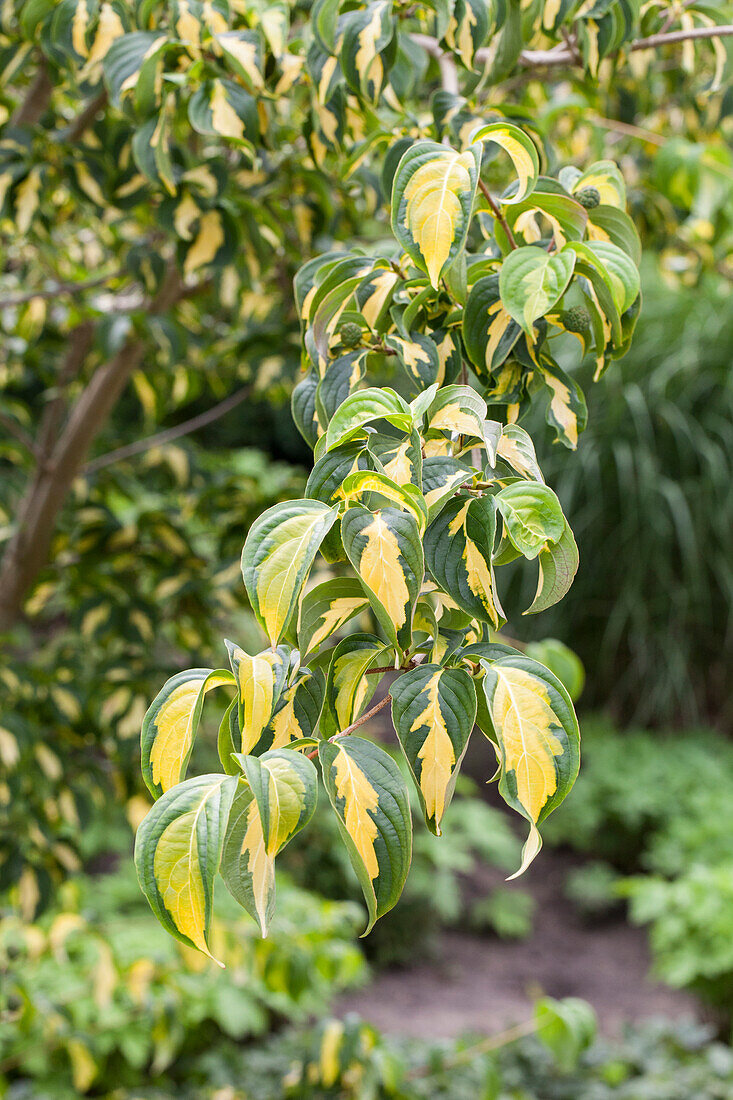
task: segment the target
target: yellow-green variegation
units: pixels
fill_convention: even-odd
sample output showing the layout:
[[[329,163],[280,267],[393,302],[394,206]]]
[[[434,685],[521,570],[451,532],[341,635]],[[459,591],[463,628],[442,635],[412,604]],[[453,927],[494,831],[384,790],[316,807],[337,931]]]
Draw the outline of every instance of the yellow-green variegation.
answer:
[[[241,754],[235,757],[244,778],[239,782],[232,806],[222,853],[221,874],[231,895],[252,915],[259,925],[262,935],[266,937],[275,902],[274,858],[296,833],[306,825],[315,810],[317,798],[317,772],[311,761],[301,753],[286,749],[274,749],[258,757]]]
[[[385,750],[362,737],[348,736],[332,742],[323,741],[318,745],[324,784],[339,824],[339,828],[366,900],[369,916],[364,935],[368,933],[377,919],[393,908],[400,896],[408,873],[412,846],[412,821],[407,788],[399,768]]]
[[[412,773],[428,827],[439,836],[442,818],[452,797],[458,772],[465,753],[476,716],[476,690],[471,676],[463,668],[448,668],[426,663],[405,673],[390,688],[394,726]]]
[[[394,178],[392,196],[392,227],[396,238],[417,265],[427,272],[433,287],[437,287],[443,274],[456,260],[465,244],[476,191],[482,148],[477,144],[461,154],[447,146],[429,141],[420,141],[411,146],[402,157]]]
[[[493,566],[493,552],[496,530],[496,506],[491,497],[457,497],[450,500],[427,530],[424,542],[426,562],[429,570],[439,587],[453,599],[457,606],[474,618],[498,628],[504,617],[496,588]]]
[[[236,776],[209,774],[191,778],[167,791],[152,807],[138,828],[135,845],[135,862],[141,887],[159,921],[176,938],[213,958],[209,946],[215,876],[219,868],[226,827],[237,784]]]
[[[484,671],[483,683],[491,729],[488,733],[497,745],[500,765],[499,790],[506,802],[530,822],[530,833],[524,849],[519,875],[527,868],[540,850],[541,838],[537,827],[563,800],[573,785],[579,770],[579,728],[570,697],[556,676],[538,662],[522,655],[508,655],[494,661],[480,660]]]
[[[157,797],[181,782],[185,775],[201,715],[205,694],[216,686],[235,685],[233,674],[226,670],[192,669],[177,674],[168,680],[150,706],[143,721],[141,736],[142,771],[145,782],[152,795]]]
[[[303,585],[322,540],[336,521],[338,510],[311,499],[278,504],[267,510],[253,525],[244,544],[241,566],[245,586],[256,616],[274,647],[282,637],[296,607]]]

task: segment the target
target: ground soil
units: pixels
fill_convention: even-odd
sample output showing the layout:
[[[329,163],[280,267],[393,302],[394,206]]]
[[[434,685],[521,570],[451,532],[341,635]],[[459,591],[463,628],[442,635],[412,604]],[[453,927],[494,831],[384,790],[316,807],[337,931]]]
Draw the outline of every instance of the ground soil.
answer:
[[[651,964],[645,931],[629,926],[621,914],[602,922],[586,923],[563,894],[563,882],[569,866],[568,856],[545,849],[522,880],[521,888],[531,893],[537,902],[532,937],[519,942],[452,931],[442,933],[437,960],[420,962],[413,968],[379,973],[368,987],[343,997],[337,1005],[338,1014],[354,1011],[387,1032],[422,1037],[449,1037],[468,1032],[493,1033],[531,1017],[533,998],[541,992],[554,997],[580,996],[595,1008],[603,1032],[617,1034],[625,1023],[656,1016],[671,1018],[700,1015],[700,1008],[693,998],[663,986],[648,976]]]

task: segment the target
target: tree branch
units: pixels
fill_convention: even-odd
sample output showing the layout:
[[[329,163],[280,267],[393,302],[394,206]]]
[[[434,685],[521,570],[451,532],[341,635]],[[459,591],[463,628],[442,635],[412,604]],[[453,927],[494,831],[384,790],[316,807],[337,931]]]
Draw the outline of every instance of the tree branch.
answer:
[[[35,77],[28,88],[25,98],[16,110],[12,118],[12,125],[18,127],[35,125],[43,114],[50,100],[53,88],[45,58],[41,58]]]
[[[61,296],[78,293],[103,286],[119,276],[119,272],[105,276],[78,282],[58,282],[45,289],[25,292],[16,296],[0,299],[0,309],[19,306],[35,299],[51,300]]]
[[[646,38],[635,40],[619,49],[618,53],[658,48],[668,45],[691,40],[718,38],[733,36],[733,25],[720,25],[713,27],[700,27],[655,34]],[[577,58],[573,49],[564,44],[548,50],[522,50],[518,63],[528,68],[552,67],[558,65],[577,65]],[[411,34],[412,39],[441,64],[441,58],[446,55],[436,39],[422,34]],[[488,47],[481,47],[474,53],[478,64],[486,64],[491,60],[492,50]]]
[[[84,475],[89,475],[112,464],[145,452],[157,446],[162,446],[191,433],[221,418],[244,401],[252,388],[248,385],[240,389],[208,410],[174,427],[162,431],[146,438],[116,449],[93,460],[87,464],[83,471]]]
[[[7,630],[18,620],[27,593],[47,560],[58,514],[95,438],[101,429],[132,374],[142,361],[145,345],[141,338],[132,335],[106,365],[96,370],[78,398],[64,427],[44,461],[39,461],[20,505],[14,533],[7,545],[0,562],[0,630]],[[158,295],[148,306],[148,314],[164,312],[187,292],[175,266],[171,263]],[[93,328],[83,342],[80,335],[76,352],[72,346],[68,358],[79,368],[91,346]]]
[[[22,427],[14,417],[0,410],[0,422],[6,429],[17,441],[33,455],[35,452],[35,446],[34,441],[30,434]]]
[[[492,214],[500,223],[506,235],[512,249],[517,249],[517,242],[510,227],[499,206],[491,195],[490,191],[484,181],[479,178],[478,183],[479,189],[489,204]]]
[[[101,109],[106,106],[108,99],[107,91],[102,89],[89,103],[82,111],[70,126],[64,137],[65,140],[72,143],[78,141],[93,122]]]

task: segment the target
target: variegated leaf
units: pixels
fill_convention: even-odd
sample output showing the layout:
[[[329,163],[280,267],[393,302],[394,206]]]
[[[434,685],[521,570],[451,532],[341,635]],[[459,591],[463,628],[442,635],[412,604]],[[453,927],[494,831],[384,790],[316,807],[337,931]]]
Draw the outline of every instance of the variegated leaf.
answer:
[[[301,652],[305,654],[318,649],[332,634],[370,606],[369,601],[360,582],[355,577],[333,578],[315,587],[305,594],[301,603],[300,618],[298,629],[298,642]]]
[[[503,518],[507,534],[514,546],[528,559],[533,560],[548,542],[557,542],[563,533],[566,523],[559,500],[554,492],[544,483],[522,480],[506,486],[495,497],[495,503]]]
[[[503,197],[502,202],[508,204],[521,202],[534,190],[539,173],[539,159],[537,150],[531,138],[517,126],[507,122],[489,124],[479,129],[473,136],[473,142],[492,142],[498,145],[509,155],[517,175],[518,185],[516,192],[509,197]]]
[[[382,748],[362,738],[348,735],[333,742],[323,741],[318,745],[325,787],[337,817],[341,834],[367,903],[369,918],[364,934],[368,934],[377,919],[393,908],[399,898],[409,869],[412,843],[412,822],[407,788],[398,766]]]
[[[236,759],[249,785],[240,784],[231,809],[221,860],[221,874],[230,893],[256,919],[264,938],[274,909],[275,893],[274,859],[294,835],[304,827],[313,815],[317,800],[317,773],[314,765],[305,755],[289,749],[275,749],[258,756],[239,755]]]
[[[135,863],[141,888],[161,924],[175,937],[212,958],[208,943],[212,912],[214,879],[220,864],[226,826],[237,783],[236,777],[210,774],[186,780],[165,793],[152,807],[137,830],[135,846]]]
[[[411,514],[390,507],[372,512],[360,505],[353,505],[347,509],[340,523],[344,548],[368,595],[375,614],[390,641],[404,651],[410,646],[412,615],[424,574],[423,550],[418,523]]]
[[[492,560],[496,528],[496,513],[493,498],[482,497],[476,499],[456,498],[449,501],[427,530],[424,541],[426,564],[439,587],[451,597],[459,607],[474,618],[498,628],[504,617],[496,589]]]
[[[579,553],[572,530],[566,520],[565,526],[559,538],[541,549],[538,556],[539,570],[538,585],[534,600],[524,614],[536,614],[559,602],[569,590],[576,574],[579,562]]]
[[[250,529],[242,553],[242,572],[245,586],[255,614],[274,646],[279,642],[294,612],[303,585],[322,540],[338,518],[338,509],[314,500],[306,499],[277,504],[265,511]]]
[[[376,664],[394,663],[394,652],[374,635],[358,633],[350,635],[335,646],[331,655],[326,682],[324,706],[321,725],[322,737],[329,737],[346,729],[359,715],[370,699],[379,682],[379,676],[368,676],[368,669]]]
[[[524,656],[509,655],[493,662],[481,659],[484,670],[484,687],[493,736],[499,750],[500,766],[499,790],[506,802],[530,822],[530,833],[524,848],[519,875],[529,866],[541,847],[541,839],[537,827],[563,800],[573,785],[579,769],[579,729],[570,697],[558,679],[542,665]]]
[[[493,373],[507,358],[521,335],[521,328],[504,306],[499,290],[499,275],[490,275],[480,279],[472,286],[467,299],[463,315],[463,334],[466,351],[479,379],[487,381]]]
[[[394,726],[413,775],[428,827],[439,836],[441,820],[453,794],[456,779],[476,717],[476,691],[470,675],[462,668],[443,668],[435,663],[419,666],[403,674],[390,688]]]
[[[337,409],[329,425],[325,438],[324,451],[329,451],[350,439],[367,425],[383,419],[402,431],[409,432],[412,427],[412,416],[409,406],[396,392],[387,387],[360,390],[350,395]]]
[[[226,670],[193,669],[176,674],[167,681],[147,711],[143,722],[141,734],[142,773],[147,787],[156,798],[180,782],[184,778],[202,712],[205,694],[214,687],[235,684],[233,674]]]
[[[241,744],[237,745],[237,752],[250,753],[257,744],[271,717],[285,685],[288,669],[286,649],[268,650],[253,657],[238,646],[226,641],[231,664],[239,689],[239,702],[238,723],[241,734]]]
[[[429,141],[420,141],[407,150],[400,161],[394,179],[392,195],[392,228],[399,242],[415,263],[428,273],[432,285],[437,288],[442,275],[453,264],[464,247],[471,216],[480,167],[481,147],[473,144],[465,153],[459,153],[444,145]]]
[[[534,339],[533,324],[548,313],[559,301],[570,282],[575,264],[575,255],[570,244],[560,252],[550,253],[536,246],[523,246],[512,251],[502,265],[499,277],[499,288],[502,302],[506,310],[521,327],[530,339]]]

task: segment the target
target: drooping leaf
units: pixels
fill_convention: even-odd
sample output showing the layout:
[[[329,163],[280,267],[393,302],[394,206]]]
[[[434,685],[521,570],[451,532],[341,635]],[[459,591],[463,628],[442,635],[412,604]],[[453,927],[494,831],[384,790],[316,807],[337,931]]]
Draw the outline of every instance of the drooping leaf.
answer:
[[[146,712],[141,733],[142,774],[147,787],[156,798],[180,782],[184,778],[202,712],[205,694],[214,687],[234,684],[234,676],[228,670],[192,669],[177,674],[168,680]]]
[[[141,888],[161,924],[175,937],[212,958],[208,943],[212,912],[214,879],[220,863],[225,830],[237,783],[236,777],[210,774],[189,779],[166,792],[152,807],[138,829],[135,844],[135,863]]]
[[[502,198],[502,202],[508,204],[522,202],[534,189],[539,173],[539,159],[537,150],[531,138],[518,127],[508,122],[490,124],[478,130],[473,136],[473,142],[492,142],[499,145],[511,158],[518,180],[518,187],[515,194]]]
[[[394,727],[411,769],[429,829],[439,836],[442,817],[452,797],[456,779],[476,717],[476,691],[470,675],[462,668],[445,668],[435,664],[425,664],[402,674],[390,689]]]
[[[499,275],[490,275],[478,280],[470,290],[463,313],[463,334],[466,350],[479,378],[485,381],[505,361],[521,335],[521,328],[504,306],[499,290]]]
[[[274,646],[281,639],[296,606],[302,587],[322,540],[338,518],[338,509],[314,500],[306,499],[277,504],[265,511],[254,523],[247,536],[242,553],[242,572],[245,586],[255,614]]]
[[[450,500],[428,528],[424,540],[426,562],[430,572],[442,590],[448,593],[458,606],[474,618],[498,627],[505,617],[497,595],[492,559],[496,528],[496,513],[494,501],[490,496],[469,500],[464,497]]]
[[[527,868],[540,850],[541,840],[537,827],[563,800],[573,785],[579,769],[579,729],[570,697],[558,679],[545,667],[527,657],[510,655],[493,662],[481,660],[484,671],[484,687],[493,736],[499,750],[500,764],[499,790],[506,802],[530,822],[530,833],[524,848],[519,875]]]
[[[366,8],[350,11],[343,18],[343,35],[339,54],[345,77],[352,90],[363,95],[371,102],[376,102],[384,86],[387,74],[385,62],[388,54],[388,47],[394,34],[395,26],[393,21],[391,0],[370,0]]]
[[[313,671],[302,669],[297,681],[284,691],[269,723],[259,743],[255,748],[252,755],[261,755],[260,749],[270,750],[290,747],[293,742],[312,737],[317,733],[324,697],[325,682],[322,673],[317,669]]]
[[[538,555],[539,573],[537,590],[533,602],[523,614],[536,614],[559,602],[569,590],[576,574],[579,562],[578,548],[570,526],[566,521],[562,533],[558,539],[542,548]]]
[[[364,934],[368,934],[377,919],[393,908],[400,896],[409,869],[412,843],[412,822],[407,788],[398,766],[382,748],[360,737],[348,736],[332,742],[323,741],[318,745],[325,787],[338,819],[340,831],[366,900],[369,918]]]
[[[503,427],[497,447],[497,455],[511,466],[515,471],[528,480],[545,482],[537,460],[535,448],[530,436],[522,427],[516,424],[508,424]]]
[[[349,636],[337,644],[331,655],[326,682],[324,706],[321,724],[322,736],[329,737],[346,729],[356,719],[367,704],[379,682],[379,676],[368,676],[369,668],[380,663],[394,663],[394,652],[372,634],[356,633]]]
[[[298,630],[298,643],[303,654],[316,650],[337,630],[370,606],[361,583],[355,578],[333,578],[318,585],[306,593],[302,600]]]
[[[560,503],[555,493],[544,483],[529,481],[518,481],[503,488],[495,497],[496,505],[503,517],[507,533],[512,542],[523,555],[531,560],[536,557],[548,541],[555,542],[561,539],[566,523]]]
[[[250,753],[259,740],[271,717],[285,685],[288,669],[285,651],[270,649],[253,657],[231,642],[226,642],[239,690],[238,726],[241,732],[241,742],[236,748],[237,752]]]
[[[352,505],[345,513],[340,524],[344,548],[368,595],[375,614],[390,641],[404,651],[410,644],[412,615],[424,574],[423,552],[420,531],[416,521],[412,514],[389,507],[372,512],[360,505]]]
[[[274,909],[275,895],[274,861],[277,854],[312,817],[317,802],[317,773],[311,761],[300,752],[283,749],[268,752],[259,757],[239,755],[237,761],[249,785],[239,784],[230,813],[221,859],[221,874],[230,893],[256,920],[264,938]]]
[[[572,244],[560,252],[548,253],[543,249],[532,245],[520,247],[511,252],[502,265],[499,277],[499,288],[502,301],[506,310],[522,328],[529,338],[533,340],[533,323],[546,315],[561,298],[571,279],[575,262]]]
[[[422,534],[427,524],[428,507],[420,490],[410,482],[399,484],[384,474],[376,471],[359,471],[348,475],[343,484],[343,495],[347,503],[353,500],[361,502],[366,498],[376,495],[397,504],[414,516]]]
[[[432,285],[437,288],[441,276],[455,261],[465,244],[475,195],[480,165],[481,149],[479,145],[471,146],[465,153],[458,153],[444,145],[429,141],[419,141],[406,151],[399,164],[394,178],[392,196],[392,229],[399,242],[415,263],[428,273]]]

